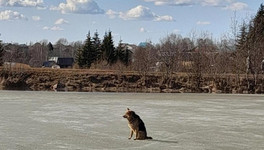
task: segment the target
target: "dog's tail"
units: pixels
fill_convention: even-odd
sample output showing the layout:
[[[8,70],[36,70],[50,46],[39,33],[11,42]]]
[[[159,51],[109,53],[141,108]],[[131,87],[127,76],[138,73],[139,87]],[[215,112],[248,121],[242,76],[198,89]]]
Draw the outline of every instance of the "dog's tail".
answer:
[[[146,137],[146,139],[154,139],[151,137]]]

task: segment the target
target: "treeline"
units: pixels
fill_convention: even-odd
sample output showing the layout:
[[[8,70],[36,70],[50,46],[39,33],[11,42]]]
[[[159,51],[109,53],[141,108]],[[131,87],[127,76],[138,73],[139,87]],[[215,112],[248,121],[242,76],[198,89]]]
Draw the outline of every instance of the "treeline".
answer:
[[[107,34],[106,32],[102,42],[101,41],[98,32],[95,32],[93,37],[91,37],[90,32],[88,33],[87,38],[85,41],[84,45],[77,50],[76,59],[77,65],[81,68],[89,68],[94,64],[101,64],[105,63],[105,65],[110,65],[110,66],[118,62],[120,62],[126,66],[126,67],[130,65],[131,64],[132,56],[132,51],[130,50],[120,41],[117,47],[114,46],[113,38],[111,33],[110,30]]]
[[[54,45],[46,40],[41,41],[36,43],[31,43],[28,45],[24,44],[8,43],[1,43],[1,47],[2,51],[0,53],[0,57],[2,65],[3,63],[4,62],[10,62],[21,63],[26,64],[32,67],[40,67],[44,64],[42,63],[46,61],[51,57],[74,57],[76,53],[77,48],[82,46],[83,45],[81,41],[69,43],[67,40],[62,38],[63,39],[59,39]]]
[[[239,33],[233,32],[233,36],[223,36],[219,41],[214,41],[210,33],[203,33],[199,35],[193,32],[190,37],[185,37],[175,34],[171,34],[164,38],[157,45],[148,44],[144,47],[138,47],[134,54],[134,69],[145,75],[149,72],[153,71],[153,69],[157,70],[163,73],[166,79],[170,79],[173,73],[186,73],[191,77],[195,77],[197,89],[200,88],[200,83],[202,82],[203,76],[217,76],[236,75],[237,83],[239,87],[240,83],[240,76],[244,75],[248,78],[253,78],[254,83],[248,80],[248,90],[254,92],[259,78],[263,78],[264,68],[264,6],[262,3],[257,13],[248,23],[245,21],[240,25],[235,26],[233,29],[238,28]]]
[[[1,65],[5,62],[11,62],[27,64],[32,67],[42,67],[43,63],[53,57],[71,57],[75,59],[75,67],[80,68],[92,68],[90,67],[105,69],[114,68],[111,66],[117,63],[127,67],[131,65],[132,57],[132,50],[128,49],[127,44],[125,44],[120,40],[117,46],[115,47],[111,31],[105,33],[105,35],[102,41],[100,40],[98,32],[95,32],[92,38],[89,32],[87,35],[87,39],[83,42],[79,41],[70,43],[65,39],[61,38],[54,44],[45,40],[35,43],[30,43],[29,45],[23,44],[4,43],[0,42],[0,59]]]

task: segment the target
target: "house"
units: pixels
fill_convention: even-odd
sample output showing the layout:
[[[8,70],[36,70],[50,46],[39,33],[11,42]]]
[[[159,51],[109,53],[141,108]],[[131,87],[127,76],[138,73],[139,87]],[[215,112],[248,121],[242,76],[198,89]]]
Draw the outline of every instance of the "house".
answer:
[[[70,57],[66,58],[58,58],[57,63],[60,67],[61,68],[72,68],[74,63],[74,58]]]
[[[43,63],[42,67],[46,68],[50,68],[54,66],[55,64],[56,66],[56,62],[54,61],[47,61],[43,62]]]
[[[57,63],[58,59],[58,57],[49,57],[48,61],[49,59],[49,61],[53,61]]]

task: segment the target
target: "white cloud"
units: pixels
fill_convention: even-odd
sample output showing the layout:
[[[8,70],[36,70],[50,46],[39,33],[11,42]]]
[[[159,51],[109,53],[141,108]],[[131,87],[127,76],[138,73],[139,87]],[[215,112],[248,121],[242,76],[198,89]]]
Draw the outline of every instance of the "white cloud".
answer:
[[[146,20],[163,21],[172,21],[173,19],[172,17],[167,15],[165,16],[159,16],[154,13],[147,7],[145,7],[141,5],[140,5],[136,7],[131,9],[128,11],[124,13],[122,12],[119,13],[119,17],[125,20]]]
[[[43,30],[49,30],[50,28],[46,26],[45,27],[44,25]]]
[[[203,6],[218,6],[222,3],[220,2],[225,2],[222,0],[223,1],[219,0],[202,0],[201,3]]]
[[[62,18],[61,18],[57,20],[56,20],[54,24],[56,25],[67,24],[70,22]]]
[[[50,28],[50,30],[55,31],[61,31],[65,29],[61,29],[63,28],[57,26],[54,26]]]
[[[147,2],[152,2],[156,5],[158,6],[161,5],[180,5],[178,6],[183,5],[193,5],[195,3],[194,0],[143,0]]]
[[[69,13],[86,14],[100,14],[104,13],[104,10],[100,8],[96,2],[92,0],[66,0],[66,3],[60,3],[58,7],[54,7],[50,9],[54,10],[58,10],[62,12],[60,13],[66,14],[64,13]]]
[[[152,13],[150,9],[141,5],[140,5],[136,7],[131,9],[125,13],[120,12],[122,13],[120,13],[120,17],[125,20],[134,20],[138,19],[147,20],[153,20],[155,18],[155,14],[153,12]]]
[[[171,16],[166,15],[164,16],[159,16],[155,18],[155,21],[173,21],[173,17]]]
[[[41,20],[42,19],[38,16],[32,16],[32,20],[37,21]]]
[[[43,29],[44,30],[58,31],[62,31],[65,30],[57,26],[50,27],[46,26],[44,26]]]
[[[242,10],[248,7],[249,6],[245,3],[240,2],[236,2],[231,4],[230,5],[225,7],[225,9],[232,10],[233,11]]]
[[[43,0],[0,0],[0,6],[7,6],[22,7],[42,7],[43,3]]]
[[[109,9],[106,13],[107,16],[108,14],[109,18],[113,19],[116,18],[117,15],[118,17],[119,13],[114,11],[110,9],[110,11]]]
[[[150,2],[154,2],[154,4],[158,6],[161,5],[192,5],[193,4],[192,0],[145,0],[143,1]]]
[[[168,5],[185,6],[189,6],[196,5],[207,6],[220,7],[231,10],[241,10],[245,9],[248,5],[246,3],[238,2],[235,0],[142,0],[146,2],[151,2],[158,6],[163,5]]]
[[[200,25],[207,25],[212,24],[208,21],[199,21],[195,24]]]
[[[27,20],[27,18],[22,14],[18,12],[10,10],[6,10],[1,12],[0,13],[0,20],[18,20],[22,19],[23,20]]]

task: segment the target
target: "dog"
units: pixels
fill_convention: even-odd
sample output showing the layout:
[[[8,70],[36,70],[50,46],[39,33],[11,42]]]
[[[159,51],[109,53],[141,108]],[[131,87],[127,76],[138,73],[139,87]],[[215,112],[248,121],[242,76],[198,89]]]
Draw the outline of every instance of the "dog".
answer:
[[[128,107],[127,110],[125,114],[125,115],[122,116],[128,120],[128,126],[130,129],[130,137],[127,139],[131,139],[133,135],[134,132],[135,134],[135,139],[133,140],[139,140],[152,139],[152,137],[148,137],[147,134],[146,128],[144,123],[138,115],[133,111],[131,111]]]

